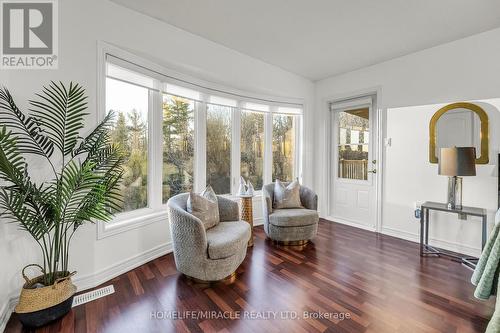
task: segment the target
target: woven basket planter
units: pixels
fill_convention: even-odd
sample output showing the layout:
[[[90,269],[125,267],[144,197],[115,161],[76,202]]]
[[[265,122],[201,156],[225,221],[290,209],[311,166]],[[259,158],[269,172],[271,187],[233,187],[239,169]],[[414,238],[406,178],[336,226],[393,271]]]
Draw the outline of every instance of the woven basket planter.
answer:
[[[26,281],[22,288],[18,303],[15,309],[15,311],[20,321],[27,327],[40,327],[62,317],[70,311],[74,295],[77,287],[73,285],[71,278],[76,272],[71,273],[67,272],[57,272],[56,275],[61,277],[55,280],[53,285],[37,288],[32,288],[38,283],[43,283],[44,274],[36,277],[32,279],[28,278],[25,273],[26,268],[33,266],[39,267],[43,273],[44,271],[42,267],[36,264],[32,264],[25,267],[22,272],[23,277]]]

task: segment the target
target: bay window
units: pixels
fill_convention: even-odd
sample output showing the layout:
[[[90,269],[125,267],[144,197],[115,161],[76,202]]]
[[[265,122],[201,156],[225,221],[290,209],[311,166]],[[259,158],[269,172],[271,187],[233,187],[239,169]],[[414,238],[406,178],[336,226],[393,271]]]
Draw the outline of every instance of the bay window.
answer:
[[[136,223],[141,224],[143,220],[165,219],[165,203],[174,195],[191,191],[200,191],[210,184],[218,195],[235,195],[240,176],[251,182],[258,194],[263,185],[277,179],[288,181],[299,176],[299,128],[302,110],[283,103],[254,100],[241,94],[222,93],[203,86],[174,78],[118,58],[107,54],[103,82],[104,92],[100,109],[101,117],[112,109],[116,114],[111,130],[111,140],[123,149],[126,156],[124,167],[125,171],[121,189],[124,199],[122,210],[110,227]]]

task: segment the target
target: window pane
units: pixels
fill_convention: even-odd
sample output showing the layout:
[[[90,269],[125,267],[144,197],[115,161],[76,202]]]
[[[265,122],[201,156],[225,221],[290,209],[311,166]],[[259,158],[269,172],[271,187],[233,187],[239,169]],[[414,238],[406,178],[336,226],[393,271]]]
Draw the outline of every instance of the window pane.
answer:
[[[144,88],[112,79],[107,77],[106,82],[106,111],[114,110],[116,112],[115,121],[111,133],[111,138],[114,143],[120,146],[125,151],[124,174],[121,190],[124,198],[123,212],[137,209],[147,207],[147,201],[148,149],[148,90]]]
[[[231,194],[231,116],[232,108],[218,105],[207,104],[207,136],[206,145],[207,156],[206,160],[207,166],[207,172],[206,176],[207,184],[211,185],[215,192],[219,194]]]
[[[241,174],[246,180],[250,180],[256,190],[262,189],[263,181],[263,167],[264,145],[264,114],[256,112],[242,111],[241,116]]]
[[[273,181],[277,179],[284,181],[289,181],[293,180],[294,170],[295,142],[295,116],[275,114],[273,116],[273,160],[272,177]]]
[[[349,110],[338,113],[338,155],[339,159],[338,164],[338,177],[342,178],[362,180],[367,180],[367,171],[369,143],[369,108],[363,108],[361,109]]]
[[[195,102],[191,100],[176,96],[163,94],[163,176],[162,181],[163,203],[167,202],[169,198],[177,194],[191,191],[193,182],[194,142],[194,112]]]

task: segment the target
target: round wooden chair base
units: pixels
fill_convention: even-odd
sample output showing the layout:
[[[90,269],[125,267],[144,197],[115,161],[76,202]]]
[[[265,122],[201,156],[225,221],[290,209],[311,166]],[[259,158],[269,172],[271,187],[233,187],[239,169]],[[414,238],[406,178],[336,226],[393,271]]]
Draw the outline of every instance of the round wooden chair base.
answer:
[[[187,279],[197,284],[213,284],[221,282],[227,283],[233,283],[236,279],[236,272],[233,272],[228,276],[220,280],[208,281],[203,280],[199,279],[186,275],[185,275]]]
[[[305,240],[289,241],[284,241],[272,240],[273,243],[278,245],[287,246],[304,246],[308,244],[309,242],[309,240]]]

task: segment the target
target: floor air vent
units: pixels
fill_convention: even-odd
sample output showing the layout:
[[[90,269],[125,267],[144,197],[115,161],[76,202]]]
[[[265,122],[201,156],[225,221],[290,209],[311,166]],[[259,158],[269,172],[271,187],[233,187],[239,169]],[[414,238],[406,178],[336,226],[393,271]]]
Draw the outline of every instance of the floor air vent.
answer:
[[[74,297],[72,307],[78,306],[106,296],[114,293],[115,292],[113,284],[105,287],[98,289],[82,294],[78,295]]]

